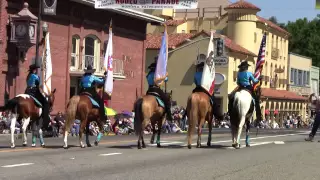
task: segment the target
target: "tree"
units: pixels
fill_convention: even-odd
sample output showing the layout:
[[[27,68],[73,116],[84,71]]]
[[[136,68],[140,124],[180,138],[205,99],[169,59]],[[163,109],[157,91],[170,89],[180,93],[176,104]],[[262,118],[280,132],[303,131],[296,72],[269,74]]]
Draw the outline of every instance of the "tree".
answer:
[[[273,22],[274,24],[278,24],[277,18],[275,16],[271,16],[269,19],[269,21]]]

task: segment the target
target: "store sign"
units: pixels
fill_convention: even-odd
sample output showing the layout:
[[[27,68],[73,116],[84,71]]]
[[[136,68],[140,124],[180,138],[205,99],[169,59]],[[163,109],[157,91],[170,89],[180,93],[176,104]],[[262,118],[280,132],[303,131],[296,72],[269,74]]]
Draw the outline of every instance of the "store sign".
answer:
[[[220,57],[215,57],[213,58],[215,62],[215,66],[218,67],[227,67],[228,63],[228,57],[226,56],[218,56]]]
[[[95,8],[98,9],[108,9],[119,8],[138,9],[195,9],[199,6],[197,0],[95,0]]]
[[[56,15],[57,0],[41,0],[43,1],[42,6],[42,13],[45,15]]]

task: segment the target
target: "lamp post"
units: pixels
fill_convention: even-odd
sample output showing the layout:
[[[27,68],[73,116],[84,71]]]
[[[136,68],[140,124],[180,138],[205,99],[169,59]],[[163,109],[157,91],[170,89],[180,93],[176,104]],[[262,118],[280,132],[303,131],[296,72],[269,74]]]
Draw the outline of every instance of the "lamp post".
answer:
[[[39,45],[40,41],[39,43],[40,37],[40,26],[41,20],[42,4],[42,0],[39,0],[38,11],[38,15],[37,30],[36,44],[36,48],[35,63],[36,66],[40,67],[41,63],[40,59],[39,58]]]

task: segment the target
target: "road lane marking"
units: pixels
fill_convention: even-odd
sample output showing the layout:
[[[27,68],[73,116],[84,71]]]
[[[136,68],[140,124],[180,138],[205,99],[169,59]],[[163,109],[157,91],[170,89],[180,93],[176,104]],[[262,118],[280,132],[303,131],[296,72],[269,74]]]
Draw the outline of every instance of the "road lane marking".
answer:
[[[107,154],[101,154],[98,156],[108,156],[119,155],[123,153],[109,153]]]
[[[269,142],[262,142],[254,143],[250,143],[250,145],[251,147],[256,146],[270,144],[274,143],[271,141],[267,141]],[[233,147],[226,147],[226,149],[236,149]],[[245,145],[241,145],[241,148],[246,148],[246,146]]]
[[[274,141],[274,144],[285,144],[285,142],[283,141]]]
[[[6,168],[9,168],[23,166],[33,165],[35,163],[22,163],[20,164],[6,165],[0,167]]]
[[[160,144],[163,145],[170,145],[174,144],[178,145],[179,144],[183,144],[183,142],[167,142],[169,141],[162,142],[161,140]],[[149,144],[149,146],[157,146],[157,144]]]

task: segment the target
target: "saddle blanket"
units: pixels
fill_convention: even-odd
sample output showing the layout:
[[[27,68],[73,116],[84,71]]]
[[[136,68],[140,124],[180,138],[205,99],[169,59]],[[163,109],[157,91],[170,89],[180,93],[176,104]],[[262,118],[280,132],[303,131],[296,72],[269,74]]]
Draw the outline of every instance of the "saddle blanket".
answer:
[[[164,103],[159,97],[155,96],[156,99],[159,106],[163,108],[165,108],[165,104]]]
[[[95,101],[92,97],[88,96],[92,104],[95,108],[99,108],[100,107],[96,100]]]
[[[37,106],[42,108],[42,105],[39,100],[38,100],[34,97],[32,95],[26,94],[20,94],[15,97],[22,97],[26,99],[27,98],[32,98],[34,101],[36,105]]]

